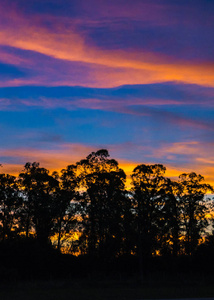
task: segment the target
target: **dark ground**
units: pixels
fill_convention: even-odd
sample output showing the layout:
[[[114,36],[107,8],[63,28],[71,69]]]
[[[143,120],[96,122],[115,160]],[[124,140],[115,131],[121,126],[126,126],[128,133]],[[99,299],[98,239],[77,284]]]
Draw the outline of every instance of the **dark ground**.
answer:
[[[125,256],[109,261],[101,261],[84,256],[80,257],[75,257],[71,255],[63,255],[53,251],[47,251],[36,247],[30,248],[25,247],[21,248],[9,247],[1,250],[0,277],[0,300],[73,300],[83,300],[87,299],[98,300],[105,300],[116,299],[120,300],[139,299],[158,299],[181,298],[201,298],[214,297],[214,275],[213,268],[214,262],[213,253],[204,255],[204,253],[194,257],[153,257],[144,261],[142,274],[139,277],[139,262],[137,258],[133,256]]]
[[[212,283],[194,284],[195,283],[184,284],[180,282],[174,283],[152,283],[154,284],[145,283],[140,285],[133,281],[111,281],[105,280],[99,281],[81,280],[83,281],[67,280],[56,280],[40,281],[32,281],[18,282],[10,284],[1,285],[0,296],[0,300],[68,300],[66,299],[83,300],[89,299],[98,300],[116,299],[120,300],[137,299],[158,299],[181,298],[199,298],[214,297],[214,286]]]

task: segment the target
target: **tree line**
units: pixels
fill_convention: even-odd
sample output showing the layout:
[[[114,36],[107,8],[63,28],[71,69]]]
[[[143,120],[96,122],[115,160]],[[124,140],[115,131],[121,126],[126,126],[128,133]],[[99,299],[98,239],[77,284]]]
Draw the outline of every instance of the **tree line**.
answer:
[[[0,246],[11,241],[28,240],[33,240],[42,247],[54,247],[60,252],[63,246],[71,254],[84,255],[106,261],[126,255],[137,256],[141,270],[147,258],[159,255],[176,257],[182,255],[193,256],[200,244],[205,240],[204,236],[211,224],[207,217],[209,208],[204,199],[204,195],[209,192],[213,192],[213,188],[205,182],[203,176],[193,172],[181,174],[176,182],[165,176],[166,168],[161,164],[139,164],[133,171],[131,175],[131,190],[125,189],[126,173],[119,167],[118,162],[110,157],[107,149],[102,149],[89,155],[75,164],[69,165],[59,173],[55,172],[51,174],[47,169],[40,167],[39,163],[26,163],[23,170],[17,177],[7,174],[0,174]],[[72,239],[75,232],[78,238]],[[212,229],[209,230],[210,237]]]

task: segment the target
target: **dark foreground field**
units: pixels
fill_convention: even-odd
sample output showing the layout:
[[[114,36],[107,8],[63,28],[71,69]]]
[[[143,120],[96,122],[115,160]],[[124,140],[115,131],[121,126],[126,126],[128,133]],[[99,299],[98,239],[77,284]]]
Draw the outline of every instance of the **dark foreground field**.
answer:
[[[153,299],[186,298],[207,298],[214,297],[214,286],[211,282],[207,283],[203,282],[187,283],[180,282],[168,283],[146,283],[140,284],[130,280],[128,281],[109,281],[105,280],[99,281],[84,280],[80,281],[68,280],[56,280],[40,281],[27,281],[25,282],[5,284],[0,286],[0,300],[66,300],[70,299],[79,300],[84,300],[88,299],[97,300],[105,300],[116,299],[120,300],[131,299]]]
[[[181,257],[152,257],[144,261],[142,265],[143,269],[139,269],[139,262],[136,256],[125,256],[106,262],[96,259],[91,259],[86,256],[75,257],[71,255],[62,255],[54,252],[24,251],[16,251],[14,256],[9,251],[5,252],[1,255],[0,274],[0,300],[77,300],[108,300],[113,299],[124,300],[185,298],[214,298],[214,276],[212,266],[214,262],[213,255],[203,255],[192,257],[185,256]]]

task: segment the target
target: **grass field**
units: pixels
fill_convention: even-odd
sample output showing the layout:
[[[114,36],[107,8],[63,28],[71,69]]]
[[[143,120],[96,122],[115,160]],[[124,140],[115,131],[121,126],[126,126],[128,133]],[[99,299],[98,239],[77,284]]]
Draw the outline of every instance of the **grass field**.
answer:
[[[183,284],[178,282],[171,284],[145,284],[141,285],[131,282],[95,281],[91,282],[87,281],[61,281],[43,281],[23,282],[12,284],[1,285],[0,292],[0,300],[66,300],[70,299],[77,300],[107,300],[114,299],[112,300],[147,299],[180,298],[185,298],[214,297],[214,286],[212,283],[194,284]]]

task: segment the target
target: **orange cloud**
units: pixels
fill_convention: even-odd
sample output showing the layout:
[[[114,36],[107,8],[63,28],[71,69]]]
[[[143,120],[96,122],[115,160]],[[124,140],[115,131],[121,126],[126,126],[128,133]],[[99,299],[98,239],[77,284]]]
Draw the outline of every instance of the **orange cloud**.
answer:
[[[174,177],[173,172],[176,176],[178,169],[180,173],[188,172],[195,172],[200,174],[204,176],[206,181],[214,187],[214,171],[213,164],[214,166],[213,143],[211,142],[204,143],[197,141],[191,141],[189,142],[178,142],[170,144],[168,143],[159,148],[154,150],[149,157],[159,158],[161,160],[166,160],[169,162],[165,165],[168,166],[167,176]],[[174,167],[171,167],[170,161],[174,161],[173,164]]]
[[[188,142],[183,142],[167,143],[158,149],[155,150],[155,157],[162,158],[168,155],[178,155],[191,156],[192,160],[194,160],[198,162],[202,162],[212,164],[214,160],[213,153],[213,142],[201,143],[203,142],[195,141],[190,141]]]
[[[21,170],[26,162],[40,162],[41,166],[45,167],[51,171],[59,171],[63,168],[70,164],[74,163],[80,159],[84,158],[87,155],[95,149],[91,147],[79,144],[62,144],[56,149],[51,149],[45,150],[30,148],[5,149],[0,149],[0,157],[6,157],[14,161],[14,160],[19,161],[19,164],[15,163],[16,164],[4,164],[0,171],[7,172],[7,170],[13,171],[11,172],[16,174],[19,165]],[[12,170],[14,166],[14,171]]]
[[[168,57],[163,57],[157,54],[139,51],[110,50],[103,50],[96,46],[86,44],[84,36],[77,32],[71,20],[67,22],[66,25],[58,24],[56,17],[49,20],[54,25],[54,21],[57,21],[54,30],[48,28],[43,26],[41,19],[32,16],[31,21],[27,20],[25,16],[12,11],[10,21],[0,12],[2,27],[0,34],[0,44],[26,50],[37,52],[57,59],[75,62],[80,62],[90,65],[90,75],[94,77],[94,81],[85,82],[81,85],[87,86],[106,87],[112,87],[127,84],[141,84],[158,82],[177,81],[209,86],[214,86],[214,64],[202,64],[183,62],[169,62]],[[58,85],[76,85],[79,83],[68,77],[58,81]],[[19,79],[10,82],[11,85],[33,84],[30,79]],[[14,61],[13,57],[7,57],[7,61],[10,59]],[[35,82],[38,83],[39,78],[34,78]]]

